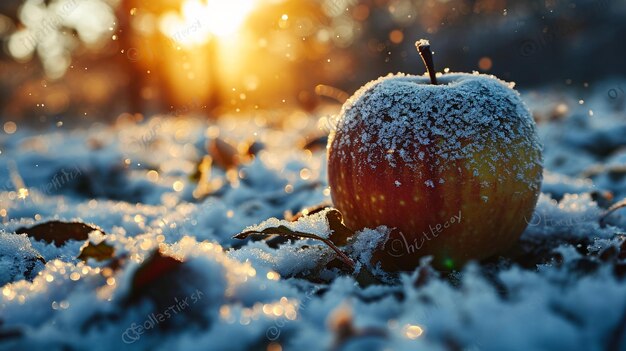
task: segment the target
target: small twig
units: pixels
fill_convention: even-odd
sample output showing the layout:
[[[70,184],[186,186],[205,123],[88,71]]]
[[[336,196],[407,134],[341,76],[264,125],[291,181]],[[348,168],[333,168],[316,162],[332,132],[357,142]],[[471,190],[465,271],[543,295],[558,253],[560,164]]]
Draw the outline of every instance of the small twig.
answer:
[[[261,231],[250,231],[241,233],[234,236],[235,239],[246,239],[250,235],[270,235],[293,236],[310,239],[322,241],[324,243],[334,251],[335,251],[339,259],[347,265],[354,271],[356,267],[354,261],[343,252],[330,240],[326,238],[323,238],[314,234],[306,233],[302,232],[294,231],[284,226],[280,226],[275,228],[268,228]]]
[[[322,96],[330,98],[342,104],[351,96],[348,93],[338,88],[322,84],[320,84],[315,87],[315,92],[318,96]]]
[[[588,168],[581,173],[581,176],[585,178],[590,178],[599,175],[603,173],[626,173],[626,164],[619,164],[610,166],[600,165],[594,165]]]
[[[600,217],[599,222],[600,226],[603,227],[605,226],[605,219],[612,213],[621,208],[626,207],[626,199],[624,199],[616,203],[607,209],[607,211]]]

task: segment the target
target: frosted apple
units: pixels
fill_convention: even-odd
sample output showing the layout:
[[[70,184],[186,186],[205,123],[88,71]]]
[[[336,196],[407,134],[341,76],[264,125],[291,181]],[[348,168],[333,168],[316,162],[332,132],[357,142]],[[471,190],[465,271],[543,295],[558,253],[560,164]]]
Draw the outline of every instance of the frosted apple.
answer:
[[[342,107],[336,130],[331,133],[328,145],[328,179],[334,205],[343,213],[346,225],[354,230],[384,226],[395,228],[372,260],[388,270],[410,270],[417,266],[421,256],[434,255],[434,266],[442,268],[456,268],[471,259],[482,259],[501,252],[514,244],[524,230],[536,204],[542,178],[542,155],[533,119],[513,86],[491,76],[482,74],[450,73],[435,77],[430,58],[427,54],[424,59],[430,67],[431,77],[399,74],[382,77],[363,86]]]

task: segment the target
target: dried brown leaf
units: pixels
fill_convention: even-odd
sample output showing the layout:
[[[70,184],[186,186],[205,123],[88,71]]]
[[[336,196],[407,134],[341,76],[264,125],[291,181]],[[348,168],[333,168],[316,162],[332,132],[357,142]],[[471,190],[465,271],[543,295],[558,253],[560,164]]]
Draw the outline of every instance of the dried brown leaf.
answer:
[[[217,138],[211,140],[208,145],[208,151],[213,160],[214,164],[223,169],[228,170],[237,167],[240,163],[238,150],[235,146],[221,138],[217,137]]]
[[[90,232],[97,231],[104,233],[100,228],[82,223],[78,222],[49,221],[49,222],[42,223],[29,228],[23,227],[17,229],[16,234],[25,234],[37,240],[41,240],[50,243],[54,243],[57,245],[64,245],[69,240],[76,240],[78,241],[87,240]]]
[[[339,246],[343,246],[347,244],[349,238],[353,236],[354,232],[343,224],[343,217],[340,211],[334,209],[327,212],[326,216],[331,232],[329,238],[335,245]]]
[[[90,242],[82,248],[80,253],[77,258],[86,261],[91,257],[97,261],[103,261],[112,258],[114,254],[114,248],[110,245],[103,241],[98,244],[94,244]]]

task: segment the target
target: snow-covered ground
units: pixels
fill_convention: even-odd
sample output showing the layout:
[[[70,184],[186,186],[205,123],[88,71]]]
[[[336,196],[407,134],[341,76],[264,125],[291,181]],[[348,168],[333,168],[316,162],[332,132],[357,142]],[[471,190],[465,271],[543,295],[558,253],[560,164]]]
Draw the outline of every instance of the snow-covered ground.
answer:
[[[381,284],[368,285],[342,268],[333,251],[317,240],[233,240],[236,233],[280,225],[325,237],[330,233],[326,211],[303,217],[297,222],[284,221],[303,208],[330,202],[326,179],[325,139],[335,107],[316,115],[290,111],[257,112],[228,116],[214,123],[196,118],[177,119],[158,115],[139,125],[122,117],[113,125],[95,125],[85,130],[59,127],[41,132],[19,124],[17,132],[0,138],[0,214],[3,220],[0,236],[0,350],[9,350],[395,350],[545,350],[626,351],[626,210],[611,213],[603,227],[598,221],[608,206],[626,196],[626,81],[611,81],[586,87],[559,86],[521,93],[539,123],[539,132],[544,145],[545,171],[542,193],[535,212],[517,248],[503,257],[466,266],[462,271],[444,275],[429,268],[427,258],[415,272],[393,276],[374,271]],[[82,222],[100,230],[81,228],[73,241],[54,238],[28,228],[54,220]],[[369,239],[385,236],[384,228],[361,231],[345,250],[360,266],[368,262]],[[101,259],[88,249],[100,244]]]

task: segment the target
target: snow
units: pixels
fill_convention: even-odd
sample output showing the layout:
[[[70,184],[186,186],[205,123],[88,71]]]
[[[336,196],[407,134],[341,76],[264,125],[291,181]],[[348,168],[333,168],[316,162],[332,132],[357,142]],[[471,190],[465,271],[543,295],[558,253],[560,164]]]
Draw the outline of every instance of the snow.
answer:
[[[270,240],[234,240],[231,236],[245,230],[259,230],[278,225],[328,238],[330,231],[325,211],[305,216],[294,222],[283,219],[283,214],[328,201],[325,150],[309,151],[296,147],[316,136],[319,116],[307,116],[297,133],[282,130],[278,124],[256,125],[253,116],[233,116],[212,124],[203,120],[156,117],[143,124],[122,122],[115,126],[40,131],[21,126],[16,134],[0,136],[0,194],[2,223],[0,229],[0,350],[72,349],[77,350],[266,350],[272,342],[284,349],[401,350],[626,350],[626,335],[619,331],[626,314],[625,244],[626,215],[622,209],[610,215],[604,228],[598,222],[608,203],[626,197],[626,179],[619,167],[625,165],[624,113],[606,99],[606,92],[616,83],[598,84],[584,97],[573,91],[562,101],[563,91],[522,92],[532,113],[549,110],[546,105],[568,104],[567,112],[557,119],[539,119],[537,130],[545,149],[546,170],[538,205],[520,241],[521,256],[511,252],[494,261],[470,264],[458,272],[444,275],[433,271],[426,256],[414,272],[390,275],[370,265],[372,252],[390,232],[384,227],[362,230],[342,248],[356,264],[357,272],[368,271],[386,284],[363,285],[343,267],[331,264],[337,255],[322,242],[309,239],[287,241],[277,246]],[[197,183],[190,178],[210,139],[217,137],[237,143],[257,139],[267,147],[233,173],[214,167],[210,177],[224,182],[219,190],[203,199],[192,196]],[[15,230],[52,220],[83,222],[101,227],[105,234],[91,233],[88,242],[110,244],[121,261],[118,269],[110,269],[110,261],[77,260],[85,241],[71,240],[60,246],[38,241]],[[143,292],[139,300],[128,304],[135,274],[156,249],[183,262],[181,268]],[[14,185],[19,177],[31,194],[21,200]],[[154,323],[156,317],[168,311],[172,316]],[[62,176],[72,169],[81,170],[74,176]],[[596,196],[611,191],[613,200]],[[174,183],[181,182],[183,189],[175,190]],[[149,142],[138,144],[144,134]]]
[[[31,243],[25,235],[8,235],[4,233],[0,237],[0,284],[4,285],[12,281],[30,278],[31,273],[38,267],[40,270],[42,265],[39,253],[32,247]]]

